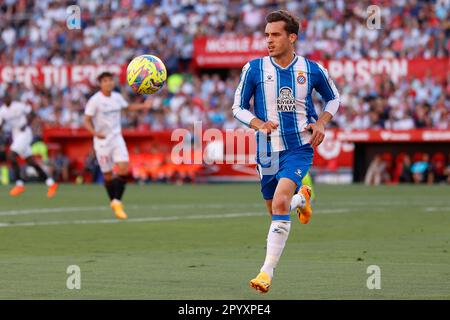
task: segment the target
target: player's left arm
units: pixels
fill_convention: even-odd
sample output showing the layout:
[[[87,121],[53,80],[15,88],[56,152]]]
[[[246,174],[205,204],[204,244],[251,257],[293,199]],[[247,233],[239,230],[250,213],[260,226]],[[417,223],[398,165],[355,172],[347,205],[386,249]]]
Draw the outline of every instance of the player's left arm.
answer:
[[[124,110],[133,111],[146,110],[151,109],[151,105],[150,101],[147,100],[143,103],[137,103],[129,104],[128,108],[127,108]]]
[[[152,106],[150,98],[148,98],[142,103],[134,103],[128,104],[123,98],[122,106],[125,111],[133,111],[146,110],[151,109]]]
[[[339,95],[338,91],[335,86],[334,83],[329,76],[327,70],[321,66],[322,65],[317,64],[318,68],[318,79],[314,85],[314,89],[316,89],[322,97],[325,100],[326,104],[324,108],[317,121],[308,125],[305,129],[312,132],[311,140],[310,142],[313,147],[316,147],[321,144],[325,137],[325,128],[328,123],[333,117],[336,113],[339,107],[340,102]]]

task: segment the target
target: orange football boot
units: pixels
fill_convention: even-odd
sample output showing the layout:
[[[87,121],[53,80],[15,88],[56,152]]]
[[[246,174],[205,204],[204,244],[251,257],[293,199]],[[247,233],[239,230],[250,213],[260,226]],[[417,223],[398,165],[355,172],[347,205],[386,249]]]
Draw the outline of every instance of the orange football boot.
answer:
[[[306,225],[309,221],[311,217],[312,213],[311,200],[310,202],[311,194],[311,189],[308,185],[303,185],[300,189],[298,193],[304,196],[305,200],[305,204],[302,208],[298,207],[297,210],[298,217],[301,223]]]
[[[17,185],[11,189],[10,194],[12,196],[17,196],[24,192],[25,191],[25,187],[22,185]]]
[[[52,185],[48,187],[47,196],[48,198],[52,198],[55,195],[58,188],[58,185],[59,184],[56,183],[52,184]]]

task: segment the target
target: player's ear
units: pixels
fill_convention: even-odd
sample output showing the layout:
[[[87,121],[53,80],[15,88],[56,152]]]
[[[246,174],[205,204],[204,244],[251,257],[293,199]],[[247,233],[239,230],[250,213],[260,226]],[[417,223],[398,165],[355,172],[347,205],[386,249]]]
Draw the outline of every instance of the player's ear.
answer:
[[[289,39],[292,45],[294,45],[298,37],[295,33],[291,33],[289,36]]]

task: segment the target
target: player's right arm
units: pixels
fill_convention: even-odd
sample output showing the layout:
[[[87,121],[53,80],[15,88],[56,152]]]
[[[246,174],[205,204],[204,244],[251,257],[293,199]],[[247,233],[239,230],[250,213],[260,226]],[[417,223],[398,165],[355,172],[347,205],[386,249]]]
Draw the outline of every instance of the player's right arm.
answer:
[[[104,139],[105,137],[105,135],[99,132],[95,131],[94,125],[93,122],[93,117],[88,115],[85,115],[84,118],[84,125],[87,130],[95,137],[99,138],[100,139]]]
[[[250,107],[250,101],[254,93],[255,88],[255,84],[253,72],[249,62],[243,67],[240,79],[239,84],[236,90],[235,95],[233,106],[232,105],[233,116],[242,123],[251,128],[258,130],[264,131],[270,133],[278,127],[278,124],[271,121],[264,122],[264,121],[256,117],[253,113],[249,111]]]
[[[96,111],[96,105],[92,98],[87,102],[87,104],[85,110],[84,121],[84,125],[86,129],[87,130],[95,137],[102,139],[106,138],[106,136],[100,132],[96,132],[93,121],[93,116],[95,115]]]

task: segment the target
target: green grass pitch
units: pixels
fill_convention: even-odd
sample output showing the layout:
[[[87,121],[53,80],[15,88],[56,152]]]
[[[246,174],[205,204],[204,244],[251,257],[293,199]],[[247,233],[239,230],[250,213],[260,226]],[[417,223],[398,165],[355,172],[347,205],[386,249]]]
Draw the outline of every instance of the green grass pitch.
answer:
[[[116,222],[108,205],[103,186],[62,185],[56,198],[46,199],[44,186],[30,185],[21,197],[10,198],[6,187],[0,187],[0,299],[450,299],[450,186],[393,186],[367,187],[359,185],[343,186],[316,186],[317,200],[310,225],[300,225],[295,215],[286,248],[276,271],[271,291],[264,296],[248,288],[248,282],[258,272],[265,255],[265,241],[270,221],[259,191],[259,184],[239,184],[188,185],[182,186],[158,185],[141,186],[129,185],[124,199],[130,219],[125,222]],[[378,265],[381,270],[381,290],[369,290],[366,285],[368,265]],[[81,270],[81,290],[66,289],[68,265],[78,265]]]

